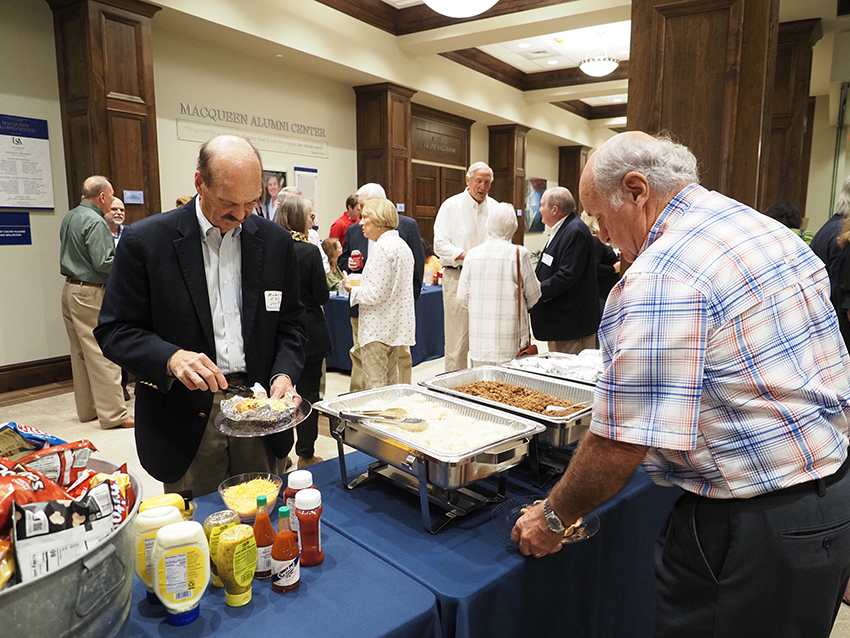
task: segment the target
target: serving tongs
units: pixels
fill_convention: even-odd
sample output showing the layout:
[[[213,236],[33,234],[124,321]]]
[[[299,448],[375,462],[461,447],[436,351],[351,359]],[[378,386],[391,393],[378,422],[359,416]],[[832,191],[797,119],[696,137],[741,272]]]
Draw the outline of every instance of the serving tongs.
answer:
[[[422,419],[414,417],[407,417],[407,411],[402,408],[389,408],[381,410],[362,410],[354,412],[340,411],[340,418],[350,421],[361,423],[376,423],[394,426],[410,432],[420,432],[428,429],[428,423]]]

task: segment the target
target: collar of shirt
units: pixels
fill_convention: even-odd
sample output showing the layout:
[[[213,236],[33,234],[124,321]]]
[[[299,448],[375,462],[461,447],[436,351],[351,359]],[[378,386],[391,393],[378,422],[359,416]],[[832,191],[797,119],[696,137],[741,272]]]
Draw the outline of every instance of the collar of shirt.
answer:
[[[693,199],[700,193],[704,193],[707,191],[698,184],[693,183],[677,193],[665,207],[651,228],[643,245],[638,254],[639,255],[647,249],[658,239],[664,234],[664,231],[688,209],[693,205]]]
[[[481,214],[482,212],[486,212],[487,208],[487,196],[485,196],[484,200],[480,203],[475,200],[471,195],[468,188],[463,191],[463,192],[468,199],[473,209],[477,214]]]
[[[550,243],[559,230],[563,225],[566,220],[569,216],[566,216],[562,218],[552,226],[550,228],[550,235],[547,241],[546,246]]]

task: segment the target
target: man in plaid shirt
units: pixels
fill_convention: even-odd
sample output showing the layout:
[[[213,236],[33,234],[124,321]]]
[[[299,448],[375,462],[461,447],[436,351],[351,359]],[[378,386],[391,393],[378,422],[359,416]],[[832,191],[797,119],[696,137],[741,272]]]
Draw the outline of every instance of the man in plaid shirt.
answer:
[[[580,200],[599,222],[601,239],[610,238],[633,264],[611,294],[598,332],[606,368],[595,390],[592,425],[565,474],[546,500],[519,520],[512,535],[523,554],[540,557],[560,549],[559,528],[596,508],[622,488],[640,463],[656,482],[684,488],[660,537],[656,559],[657,594],[656,636],[829,636],[850,571],[850,479],[846,479],[850,390],[848,354],[840,337],[824,266],[799,238],[782,225],[733,200],[699,186],[696,159],[688,149],[669,140],[631,131],[611,138],[590,159],[580,181]]]

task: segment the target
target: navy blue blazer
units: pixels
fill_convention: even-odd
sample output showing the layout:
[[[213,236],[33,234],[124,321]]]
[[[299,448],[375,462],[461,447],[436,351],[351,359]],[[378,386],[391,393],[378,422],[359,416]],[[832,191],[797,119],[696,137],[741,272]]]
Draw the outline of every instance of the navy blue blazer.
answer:
[[[541,298],[530,311],[534,336],[538,340],[557,341],[578,339],[597,333],[600,321],[596,264],[596,255],[591,232],[585,223],[574,214],[570,214],[545,248],[535,271],[538,279],[541,283]],[[551,257],[551,262],[547,264],[547,255]]]
[[[215,342],[202,253],[200,230],[193,201],[172,211],[145,218],[125,228],[106,289],[95,335],[106,357],[136,375],[135,436],[141,465],[157,480],[173,483],[185,473],[198,449],[213,402],[213,392],[188,389],[168,373],[167,361],[179,348],[203,353],[216,362]],[[268,389],[272,376],[285,373],[296,383],[304,366],[306,334],[304,308],[300,300],[298,270],[292,236],[280,226],[255,214],[243,221],[241,235],[242,269],[242,324],[248,385],[258,382]],[[265,439],[280,458],[289,453],[293,440],[291,430]],[[279,291],[283,297],[278,311],[268,305],[266,292]]]
[[[414,219],[399,214],[399,223],[398,230],[400,238],[404,240],[411,249],[414,258],[413,289],[414,300],[418,299],[421,294],[423,282],[425,258],[424,249],[418,224]],[[349,271],[348,260],[354,250],[360,250],[365,264],[368,257],[368,247],[369,241],[364,237],[362,229],[359,223],[355,223],[346,230],[342,255],[338,258],[338,267],[342,270]],[[353,306],[350,311],[351,317],[359,317],[359,306]]]

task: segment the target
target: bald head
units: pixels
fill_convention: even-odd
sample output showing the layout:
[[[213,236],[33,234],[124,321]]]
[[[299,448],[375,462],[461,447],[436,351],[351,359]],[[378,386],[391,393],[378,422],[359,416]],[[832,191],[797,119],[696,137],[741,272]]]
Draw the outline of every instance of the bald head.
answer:
[[[262,177],[262,163],[260,155],[256,148],[249,142],[243,138],[237,136],[223,135],[214,138],[203,144],[200,150],[197,165],[197,171],[208,185],[212,185],[216,177],[216,172],[220,170],[230,170],[234,163],[242,163],[246,168],[250,168],[255,162],[260,171],[260,181]],[[225,166],[217,167],[219,158],[225,161]]]
[[[83,184],[82,195],[83,199],[95,205],[102,210],[105,214],[109,212],[114,195],[113,187],[106,177],[99,175],[94,175],[87,178]]]

